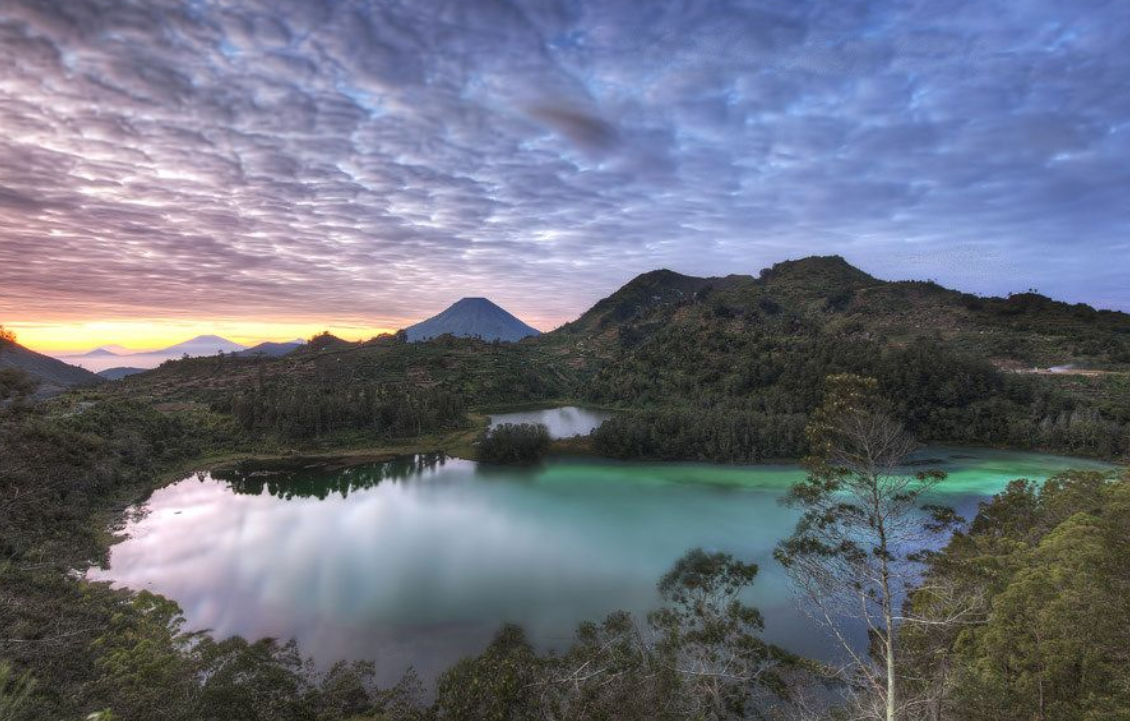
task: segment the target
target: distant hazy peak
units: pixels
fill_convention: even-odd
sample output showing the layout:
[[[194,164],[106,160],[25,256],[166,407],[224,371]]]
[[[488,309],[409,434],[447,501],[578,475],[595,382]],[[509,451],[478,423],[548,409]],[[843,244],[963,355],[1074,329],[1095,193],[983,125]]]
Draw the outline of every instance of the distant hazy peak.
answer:
[[[155,353],[168,354],[182,352],[193,354],[214,354],[220,351],[233,352],[244,350],[244,346],[219,336],[213,335],[201,335],[155,352]]]
[[[118,356],[119,354],[105,347],[97,348],[75,357],[103,357]]]

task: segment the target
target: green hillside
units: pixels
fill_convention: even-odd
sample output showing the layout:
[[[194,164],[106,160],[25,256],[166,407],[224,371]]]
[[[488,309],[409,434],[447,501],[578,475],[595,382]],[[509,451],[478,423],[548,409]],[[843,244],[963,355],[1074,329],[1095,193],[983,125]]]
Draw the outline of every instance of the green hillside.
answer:
[[[33,351],[11,340],[0,338],[0,371],[11,369],[26,373],[36,385],[36,396],[42,398],[53,396],[75,387],[91,386],[103,383],[105,379],[84,369]]]
[[[584,400],[627,410],[595,438],[599,451],[616,456],[745,461],[802,454],[804,440],[797,430],[821,397],[824,378],[846,372],[876,377],[901,418],[924,440],[1039,448],[1100,456],[1123,455],[1130,443],[1130,315],[1069,305],[1031,294],[1000,298],[979,298],[930,283],[879,281],[834,255],[780,263],[755,276],[696,278],[661,269],[639,276],[575,320],[550,333],[516,343],[491,343],[447,336],[425,343],[406,343],[402,334],[354,344],[323,336],[301,351],[279,359],[220,357],[179,360],[119,383],[113,392],[157,402],[198,401],[226,412],[234,399],[254,390],[300,387],[355,405],[346,388],[402,386],[455,395],[470,409],[553,400]],[[1055,365],[1069,368],[1063,373],[1046,372]]]

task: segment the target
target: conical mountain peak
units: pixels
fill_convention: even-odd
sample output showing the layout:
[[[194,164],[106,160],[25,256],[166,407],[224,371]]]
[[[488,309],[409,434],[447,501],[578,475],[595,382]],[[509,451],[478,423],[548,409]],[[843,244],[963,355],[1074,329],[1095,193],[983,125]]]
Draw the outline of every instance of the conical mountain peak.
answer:
[[[474,337],[489,341],[515,341],[541,333],[485,297],[464,297],[437,315],[405,329],[408,340],[413,342],[428,340],[446,334],[462,337]]]

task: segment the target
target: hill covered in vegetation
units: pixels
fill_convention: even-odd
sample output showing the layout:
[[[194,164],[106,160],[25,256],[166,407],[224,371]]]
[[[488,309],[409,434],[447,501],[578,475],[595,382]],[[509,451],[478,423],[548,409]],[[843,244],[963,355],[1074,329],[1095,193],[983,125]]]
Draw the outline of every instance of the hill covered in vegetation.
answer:
[[[426,342],[408,343],[403,333],[352,344],[325,335],[283,358],[202,358],[177,361],[120,383],[113,392],[157,402],[200,401],[228,413],[236,399],[253,392],[282,398],[294,387],[356,405],[352,393],[370,385],[409,387],[456,396],[469,409],[520,403],[577,400],[625,409],[596,436],[596,450],[611,456],[742,461],[799,456],[806,450],[800,429],[820,396],[823,378],[838,372],[874,376],[911,430],[927,441],[1014,446],[1109,457],[1128,453],[1130,442],[1130,315],[1057,302],[1031,293],[1002,298],[981,298],[925,282],[880,281],[834,256],[783,262],[755,276],[696,278],[662,270],[644,273],[559,330],[515,343],[497,344],[445,335]],[[1051,367],[1077,370],[1053,374]]]
[[[89,371],[28,349],[3,334],[3,328],[0,326],[0,372],[11,369],[24,373],[36,384],[35,392],[38,397],[49,397],[63,392],[70,388],[95,385],[104,382],[103,378]]]
[[[919,436],[930,441],[1037,447],[1094,455],[1125,454],[1129,443],[1130,315],[1059,303],[1032,295],[984,299],[944,289],[932,283],[880,281],[833,256],[777,264],[756,278],[743,275],[701,280],[659,270],[639,277],[543,342],[555,343],[570,365],[588,371],[583,395],[591,401],[642,410],[622,416],[598,434],[598,449],[610,455],[738,461],[803,454],[803,440],[798,431],[821,393],[823,379],[833,373],[855,373],[877,378],[885,395],[896,402],[901,419]],[[1070,365],[1093,370],[1087,375],[1035,373],[1031,369]]]

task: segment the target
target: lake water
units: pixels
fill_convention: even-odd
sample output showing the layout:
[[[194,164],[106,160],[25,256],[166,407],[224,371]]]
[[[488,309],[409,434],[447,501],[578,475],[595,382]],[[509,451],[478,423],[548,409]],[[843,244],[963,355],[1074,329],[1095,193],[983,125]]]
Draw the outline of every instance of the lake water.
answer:
[[[608,411],[574,406],[562,407],[495,414],[490,415],[490,428],[506,423],[516,424],[529,423],[542,423],[546,426],[552,438],[559,439],[588,435],[606,420],[612,417],[613,413]]]
[[[775,543],[790,532],[796,516],[776,501],[802,473],[794,466],[737,467],[702,464],[623,463],[597,459],[553,459],[538,468],[485,468],[467,460],[416,455],[387,463],[333,470],[312,468],[284,474],[198,474],[156,491],[146,505],[148,512],[128,524],[125,540],[112,548],[109,569],[91,571],[90,578],[161,593],[182,604],[190,629],[210,629],[218,636],[297,638],[302,651],[324,664],[340,658],[376,660],[381,681],[393,682],[411,665],[427,680],[460,657],[481,650],[503,621],[520,623],[542,647],[567,645],[578,620],[600,618],[617,608],[643,613],[656,605],[655,581],[684,551],[695,546],[723,550],[762,565],[749,599],[765,612],[767,638],[800,653],[829,659],[831,648],[800,612],[771,553]],[[1042,455],[981,450],[932,448],[922,454],[950,473],[943,499],[971,517],[977,503],[1017,477],[1039,479],[1071,467],[1104,467],[1093,462]]]

